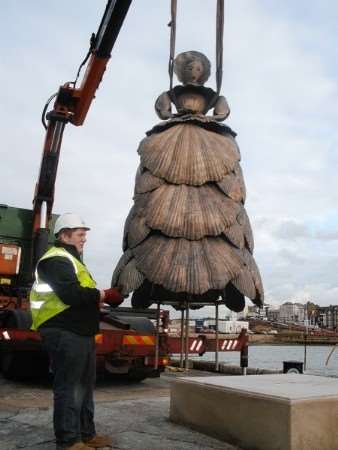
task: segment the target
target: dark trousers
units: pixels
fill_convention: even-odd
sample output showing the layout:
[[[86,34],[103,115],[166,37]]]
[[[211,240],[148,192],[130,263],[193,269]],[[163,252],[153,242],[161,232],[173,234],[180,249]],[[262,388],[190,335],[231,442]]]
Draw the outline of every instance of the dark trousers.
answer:
[[[54,430],[57,444],[62,447],[71,445],[76,442],[87,440],[95,436],[93,391],[95,383],[96,367],[95,342],[94,337],[81,336],[60,328],[40,328],[40,332],[44,344],[51,358],[51,366],[54,376],[53,390],[54,394]]]

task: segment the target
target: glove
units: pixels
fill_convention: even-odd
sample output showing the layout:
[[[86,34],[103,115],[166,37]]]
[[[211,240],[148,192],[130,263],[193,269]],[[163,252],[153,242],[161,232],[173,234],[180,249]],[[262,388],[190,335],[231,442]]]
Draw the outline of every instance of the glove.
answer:
[[[107,303],[112,306],[118,306],[124,301],[124,297],[121,294],[117,288],[112,288],[104,290],[104,293],[105,295],[103,299],[103,302]]]

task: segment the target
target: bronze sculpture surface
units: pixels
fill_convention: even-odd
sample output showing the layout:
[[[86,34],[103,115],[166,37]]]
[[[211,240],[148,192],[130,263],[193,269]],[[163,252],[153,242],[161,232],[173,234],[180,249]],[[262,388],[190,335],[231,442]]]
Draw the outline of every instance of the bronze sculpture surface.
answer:
[[[202,53],[192,51],[182,53],[175,58],[174,70],[182,84],[160,95],[155,104],[156,112],[163,121],[152,128],[141,142],[138,149],[141,161],[136,175],[134,204],[126,220],[124,232],[123,247],[124,252],[113,274],[112,285],[122,286],[124,296],[133,292],[132,303],[133,307],[145,307],[155,302],[181,304],[188,301],[191,307],[207,302],[213,303],[221,297],[230,309],[238,312],[244,308],[246,295],[257,305],[263,304],[263,289],[259,272],[253,257],[253,238],[250,223],[244,207],[246,192],[240,162],[240,152],[235,139],[236,134],[228,127],[220,123],[227,118],[230,112],[226,99],[204,85],[210,74],[210,62]],[[178,113],[171,112],[173,103]],[[213,116],[206,115],[213,108]]]

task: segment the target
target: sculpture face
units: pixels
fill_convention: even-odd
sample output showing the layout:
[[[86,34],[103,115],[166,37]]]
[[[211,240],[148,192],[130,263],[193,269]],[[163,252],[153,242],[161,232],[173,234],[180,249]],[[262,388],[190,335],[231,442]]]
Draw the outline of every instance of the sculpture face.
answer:
[[[203,65],[201,61],[196,59],[197,60],[193,60],[185,65],[183,69],[184,75],[184,79],[185,83],[199,84],[199,82],[204,73],[204,69]]]
[[[210,63],[207,57],[200,52],[192,51],[188,51],[180,54],[175,58],[174,67],[175,72],[179,80],[185,85],[187,84],[202,85],[206,82],[210,75]]]

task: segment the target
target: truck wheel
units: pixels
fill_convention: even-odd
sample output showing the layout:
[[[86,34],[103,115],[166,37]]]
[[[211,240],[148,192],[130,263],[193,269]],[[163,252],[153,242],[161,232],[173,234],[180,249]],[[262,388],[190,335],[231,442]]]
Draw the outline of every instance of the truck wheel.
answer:
[[[149,377],[152,374],[148,371],[150,370],[139,368],[141,369],[132,369],[126,374],[126,378],[128,381],[135,382],[140,382]]]
[[[26,351],[14,351],[10,349],[1,349],[0,366],[3,376],[8,379],[17,380],[40,378],[44,378],[48,376],[49,372],[49,360],[46,353],[36,351],[32,352]]]
[[[104,379],[115,382],[122,383],[130,382],[131,383],[137,383],[142,381],[147,378],[147,375],[141,374],[132,374],[128,373],[124,374],[113,374],[105,372],[103,376],[104,376]]]
[[[134,374],[132,375],[128,374],[127,376],[127,380],[132,383],[137,383],[141,382],[147,378],[147,376],[145,375],[138,374]]]
[[[1,370],[5,378],[10,379],[16,379],[22,372],[22,365],[20,356],[19,352],[15,352],[8,350],[1,352]]]
[[[10,312],[10,313],[6,318],[5,325],[4,323],[4,328],[16,328],[22,330],[29,330],[32,324],[32,317],[30,311],[25,311],[18,309]]]
[[[107,371],[104,372],[104,378],[108,380],[120,382],[124,383],[127,382],[134,382],[132,383],[140,382],[149,377],[150,375],[149,371],[148,371],[141,368],[139,369],[132,369],[128,371],[130,372],[124,373],[111,373]]]

